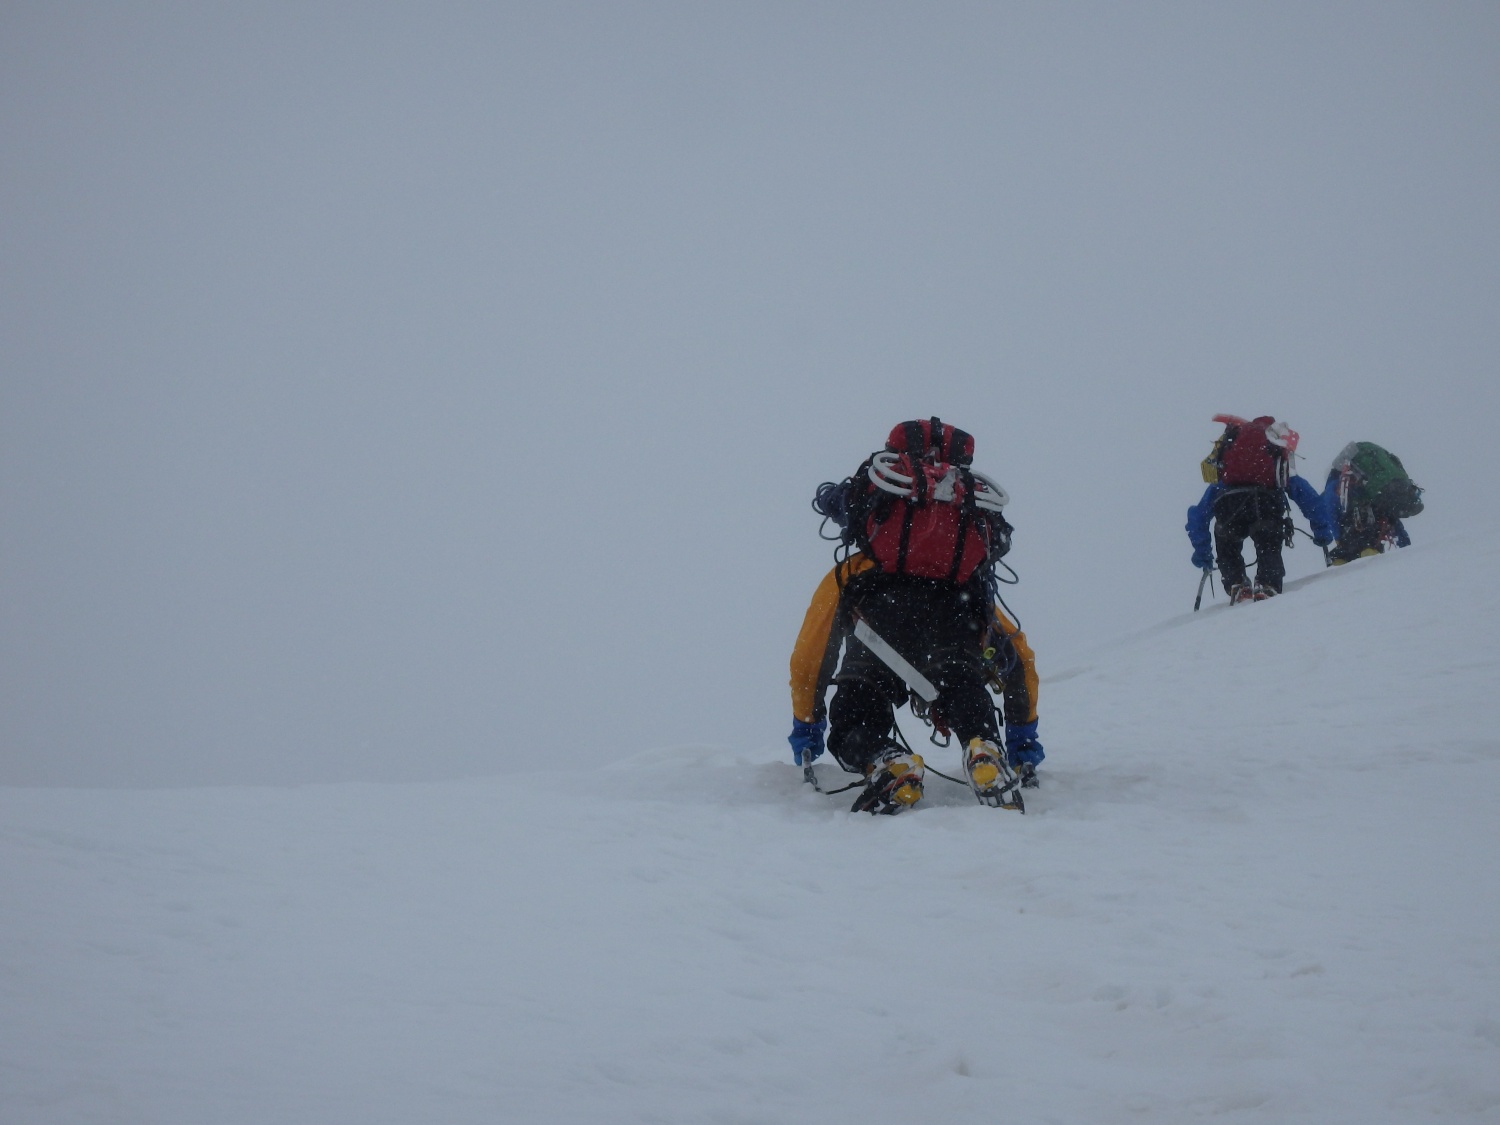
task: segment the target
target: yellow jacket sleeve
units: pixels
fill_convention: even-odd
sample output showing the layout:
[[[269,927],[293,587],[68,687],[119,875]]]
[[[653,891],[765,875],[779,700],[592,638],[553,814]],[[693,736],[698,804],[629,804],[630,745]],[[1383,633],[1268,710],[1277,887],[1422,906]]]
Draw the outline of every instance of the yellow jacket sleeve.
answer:
[[[1024,634],[996,605],[994,612],[997,630],[1008,640],[1016,655],[1016,659],[1003,679],[1004,714],[1007,724],[1037,722],[1037,704],[1039,684],[1034,655]]]
[[[842,582],[874,565],[863,554],[855,554],[842,564],[829,571],[817,588],[807,611],[790,660],[790,684],[793,717],[801,722],[816,722],[824,717],[824,696],[835,669],[846,626],[839,622]]]

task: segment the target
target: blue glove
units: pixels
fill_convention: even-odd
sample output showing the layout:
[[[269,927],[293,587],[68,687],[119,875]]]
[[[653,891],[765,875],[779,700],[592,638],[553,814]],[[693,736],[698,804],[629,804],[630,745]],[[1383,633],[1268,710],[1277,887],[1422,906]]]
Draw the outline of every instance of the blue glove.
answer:
[[[1206,549],[1195,549],[1192,558],[1192,564],[1194,568],[1198,570],[1211,569],[1213,566],[1213,560],[1211,552]]]
[[[1397,533],[1395,543],[1398,548],[1410,547],[1411,543],[1409,536],[1403,527],[1398,524]]]
[[[1313,541],[1316,546],[1323,547],[1330,546],[1332,539],[1326,536],[1318,535],[1314,535]]]
[[[1038,722],[1034,721],[1029,723],[1019,724],[1007,724],[1005,731],[1005,739],[1010,765],[1015,768],[1028,763],[1036,767],[1044,758],[1043,746],[1036,738]]]
[[[794,719],[793,729],[787,740],[792,748],[795,765],[801,766],[809,765],[824,753],[824,732],[826,728],[826,720],[809,723]]]

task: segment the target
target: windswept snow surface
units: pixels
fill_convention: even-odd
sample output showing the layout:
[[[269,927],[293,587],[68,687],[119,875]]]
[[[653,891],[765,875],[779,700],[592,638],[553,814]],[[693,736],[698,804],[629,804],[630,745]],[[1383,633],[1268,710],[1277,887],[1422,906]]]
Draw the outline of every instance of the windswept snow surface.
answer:
[[[536,771],[467,784],[162,791],[1,790],[0,1118],[6,1125],[487,1123],[1174,1122],[1378,1123],[1500,1119],[1500,731],[1496,536],[1433,542],[1300,580],[1279,600],[1231,610],[1219,602],[1071,662],[1044,660],[1045,779],[1026,816],[981,808],[963,791],[934,778],[922,807],[895,819],[848,815],[847,800],[809,793],[779,747],[752,761],[692,747],[615,761],[603,731],[561,731]]]

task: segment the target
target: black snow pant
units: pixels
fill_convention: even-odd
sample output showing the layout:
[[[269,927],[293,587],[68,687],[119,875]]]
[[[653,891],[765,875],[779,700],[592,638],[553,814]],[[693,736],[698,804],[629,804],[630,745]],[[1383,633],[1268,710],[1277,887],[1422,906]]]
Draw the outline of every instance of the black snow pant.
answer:
[[[1337,543],[1329,552],[1330,561],[1345,562],[1360,557],[1365,550],[1380,551],[1383,536],[1380,528],[1373,524],[1360,527],[1346,526],[1342,521],[1339,526]]]
[[[1214,504],[1214,538],[1217,560],[1223,586],[1227,592],[1246,584],[1246,566],[1242,554],[1243,543],[1247,537],[1253,542],[1256,552],[1256,583],[1278,594],[1282,592],[1285,570],[1281,552],[1288,530],[1287,504],[1281,490],[1258,487],[1230,488],[1218,496]]]
[[[1386,539],[1396,540],[1404,531],[1400,521],[1383,515],[1368,507],[1352,513],[1341,513],[1337,527],[1337,543],[1329,552],[1330,562],[1346,562],[1361,556],[1365,550],[1382,551]]]
[[[998,740],[998,726],[982,668],[981,647],[992,604],[981,581],[960,587],[944,582],[900,576],[874,576],[861,590],[848,592],[851,608],[939,690],[934,709],[964,746],[975,737]],[[863,772],[886,750],[894,746],[895,709],[908,699],[908,685],[852,634],[846,639],[843,661],[834,679],[835,691],[829,707],[828,749],[846,771]]]

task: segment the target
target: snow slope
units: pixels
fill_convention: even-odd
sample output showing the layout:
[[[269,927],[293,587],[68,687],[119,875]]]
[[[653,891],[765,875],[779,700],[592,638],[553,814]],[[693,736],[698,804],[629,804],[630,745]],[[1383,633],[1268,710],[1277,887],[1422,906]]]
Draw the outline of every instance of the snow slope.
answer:
[[[466,784],[159,791],[0,790],[0,1121],[6,1125],[495,1123],[1182,1122],[1500,1121],[1500,831],[1498,536],[1429,543],[1298,581],[1281,600],[1230,610],[1220,601],[1068,663],[1041,653],[1046,764],[1027,816],[986,809],[939,780],[919,810],[896,818],[850,817],[845,800],[808,793],[779,745],[753,761],[688,747],[613,762],[603,731],[542,751],[534,771]]]

